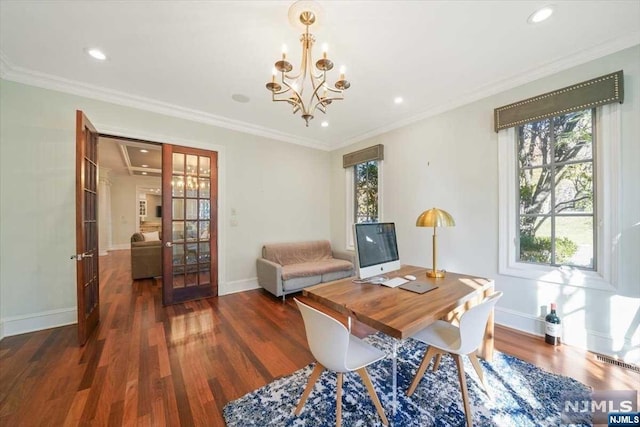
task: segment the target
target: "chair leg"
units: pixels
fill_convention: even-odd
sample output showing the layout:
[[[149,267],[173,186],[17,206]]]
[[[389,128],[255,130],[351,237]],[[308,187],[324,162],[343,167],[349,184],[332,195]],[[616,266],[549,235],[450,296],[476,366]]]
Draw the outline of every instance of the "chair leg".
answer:
[[[295,416],[299,415],[308,397],[320,375],[323,371],[325,369],[324,366],[317,362],[308,380],[307,385],[300,399],[295,411]]]
[[[469,427],[473,427],[472,420],[472,414],[469,399],[462,356],[458,354],[453,355],[458,369],[458,373],[460,384],[463,401],[467,424]]]
[[[363,381],[376,408],[379,415],[382,421],[385,426],[389,424],[388,420],[385,414],[376,392],[369,376],[365,368],[364,367],[357,370]]]
[[[476,355],[475,352],[474,353],[470,353],[468,356],[480,380],[484,390],[487,395],[491,397],[488,386],[487,386],[483,372],[482,368]]]
[[[415,390],[417,386],[424,374],[430,362],[434,355],[438,354],[442,351],[430,345],[419,367],[417,372],[411,385],[407,391],[407,396],[411,396]]]
[[[435,357],[434,365],[433,366],[432,371],[435,372],[436,372],[439,366],[441,359],[442,354],[437,354]]]
[[[342,402],[341,400],[342,396],[343,374],[342,372],[337,372],[337,380],[336,413],[336,427],[341,427],[341,410]]]

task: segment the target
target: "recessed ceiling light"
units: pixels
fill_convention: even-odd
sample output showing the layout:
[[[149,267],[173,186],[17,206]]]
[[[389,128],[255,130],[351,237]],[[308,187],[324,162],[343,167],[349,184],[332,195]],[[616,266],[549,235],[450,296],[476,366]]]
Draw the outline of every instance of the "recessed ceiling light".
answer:
[[[94,48],[92,48],[87,51],[87,52],[90,56],[98,60],[102,60],[100,61],[106,60],[107,57],[106,56],[101,50]]]
[[[546,6],[536,11],[532,14],[529,17],[527,21],[530,23],[534,24],[539,23],[549,18],[553,13],[553,7],[551,6]]]
[[[326,121],[323,121],[321,124],[322,127],[328,127],[329,125],[330,124]]]
[[[394,104],[399,104],[403,103],[403,98],[402,97],[398,97],[394,98]]]
[[[147,172],[141,172],[142,175],[147,175]]]
[[[143,153],[148,153],[148,150],[144,149],[140,149],[140,152]]]
[[[150,167],[148,166],[150,165],[145,164],[140,165],[144,168]]]

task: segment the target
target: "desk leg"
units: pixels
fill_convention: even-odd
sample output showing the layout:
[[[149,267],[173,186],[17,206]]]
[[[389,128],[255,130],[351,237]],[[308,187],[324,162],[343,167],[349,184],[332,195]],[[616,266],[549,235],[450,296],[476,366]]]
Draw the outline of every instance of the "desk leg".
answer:
[[[392,395],[393,399],[392,404],[392,415],[394,420],[397,412],[398,403],[397,396],[397,360],[398,340],[393,338],[392,362]]]

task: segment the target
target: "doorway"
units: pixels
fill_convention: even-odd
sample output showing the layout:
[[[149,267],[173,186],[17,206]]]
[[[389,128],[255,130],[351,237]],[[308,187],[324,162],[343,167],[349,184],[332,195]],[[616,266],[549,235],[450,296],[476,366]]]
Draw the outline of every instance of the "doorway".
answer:
[[[98,324],[99,302],[98,252],[104,256],[109,250],[130,249],[132,234],[158,232],[161,271],[155,276],[161,280],[164,305],[218,295],[217,208],[218,183],[217,152],[98,133],[83,113],[77,111],[76,164],[76,194],[94,195],[90,203],[77,199],[76,218],[78,261],[77,269],[78,307],[91,306],[91,317],[82,315],[88,320],[82,322],[79,309],[78,324],[79,340],[82,345]],[[113,186],[127,178],[134,178],[123,191],[112,192]],[[95,157],[87,158],[87,146],[95,150]],[[94,242],[90,253],[84,250],[87,242]],[[93,233],[90,239],[85,236],[87,229]],[[95,274],[87,274],[89,264]],[[183,157],[182,170],[178,159]],[[184,185],[176,192],[180,181]],[[132,193],[131,198],[121,193]],[[88,181],[93,187],[85,186]]]

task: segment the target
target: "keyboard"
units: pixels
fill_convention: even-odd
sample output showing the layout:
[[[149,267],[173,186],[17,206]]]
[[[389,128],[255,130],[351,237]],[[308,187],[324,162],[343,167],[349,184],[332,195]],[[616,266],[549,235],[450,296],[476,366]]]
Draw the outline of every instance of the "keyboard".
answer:
[[[406,283],[410,281],[401,277],[396,277],[381,283],[382,285],[393,288],[397,287]]]

